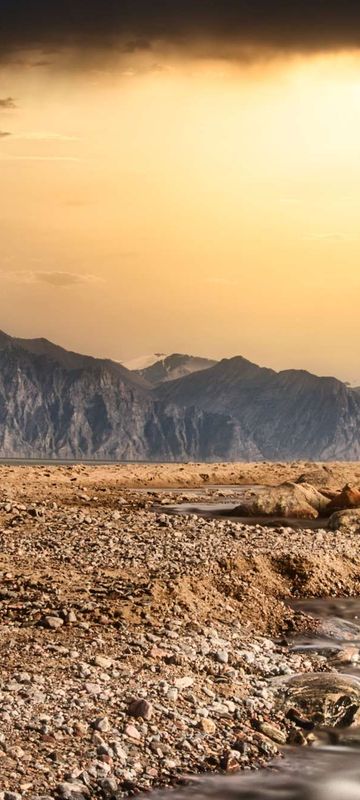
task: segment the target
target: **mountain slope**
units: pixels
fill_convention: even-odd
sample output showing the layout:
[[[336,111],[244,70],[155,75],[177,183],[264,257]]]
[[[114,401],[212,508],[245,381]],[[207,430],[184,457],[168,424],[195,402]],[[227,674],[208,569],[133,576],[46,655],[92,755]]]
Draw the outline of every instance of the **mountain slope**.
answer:
[[[17,340],[1,333],[0,338],[0,453],[2,457],[29,457],[94,458],[121,460],[168,460],[233,458],[241,442],[236,421],[226,417],[196,409],[183,409],[153,398],[143,379],[113,362],[70,353],[44,340]],[[244,456],[250,451],[245,443]]]
[[[136,374],[143,378],[150,384],[155,386],[161,383],[180,378],[193,373],[208,369],[218,362],[209,359],[181,354],[174,354],[160,358],[154,363],[147,367],[140,370],[136,370]]]
[[[261,368],[241,357],[226,360],[175,380],[165,379],[184,367],[183,356],[172,356],[164,371],[151,378],[161,381],[154,389],[147,379],[110,360],[98,359],[69,352],[43,339],[30,340],[16,339],[0,332],[0,457],[14,457],[131,460],[285,460],[304,459],[325,460],[360,460],[360,393],[334,378],[319,378],[305,371],[289,370],[278,373],[270,369]]]
[[[193,406],[221,414],[226,414],[240,423],[243,431],[247,432],[264,459],[360,459],[360,394],[334,378],[320,378],[304,371],[290,370],[277,373],[273,370],[262,368],[240,357],[224,360],[209,370],[157,387],[157,396],[165,402],[176,402],[186,407]]]

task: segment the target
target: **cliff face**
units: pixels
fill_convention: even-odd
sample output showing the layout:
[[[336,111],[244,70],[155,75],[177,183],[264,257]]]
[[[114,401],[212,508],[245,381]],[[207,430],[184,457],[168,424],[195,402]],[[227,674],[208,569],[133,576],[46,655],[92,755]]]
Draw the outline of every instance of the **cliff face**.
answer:
[[[185,406],[194,405],[200,408],[228,414],[232,419],[238,420],[263,458],[273,460],[279,459],[356,460],[360,458],[360,393],[334,378],[320,378],[304,371],[290,370],[277,373],[269,369],[263,369],[239,357],[223,361],[209,370],[157,387],[157,394],[164,402],[175,401]]]
[[[237,438],[237,423],[224,416],[194,408],[185,409],[157,400],[143,381],[124,368],[110,361],[98,360],[58,351],[42,340],[24,346],[22,342],[3,336],[0,342],[0,452],[2,457],[25,457],[92,458],[122,460],[173,460],[234,457]]]
[[[37,458],[90,458],[116,460],[276,460],[312,459],[323,460],[360,459],[360,393],[332,378],[320,378],[301,371],[276,372],[260,368],[241,358],[230,359],[174,381],[165,381],[153,389],[144,378],[111,361],[92,358],[68,352],[44,340],[18,340],[0,333],[0,457]]]

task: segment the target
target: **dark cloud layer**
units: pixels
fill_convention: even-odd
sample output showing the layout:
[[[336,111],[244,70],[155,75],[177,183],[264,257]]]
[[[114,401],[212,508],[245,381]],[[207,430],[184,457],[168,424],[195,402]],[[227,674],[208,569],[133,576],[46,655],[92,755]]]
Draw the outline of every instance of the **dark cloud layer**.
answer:
[[[125,52],[148,49],[154,41],[186,46],[201,41],[213,48],[231,45],[296,50],[315,50],[360,46],[360,4],[358,0],[280,0],[276,2],[272,0],[0,0],[0,52],[5,56],[29,48],[57,48],[65,45],[83,48],[116,48]]]

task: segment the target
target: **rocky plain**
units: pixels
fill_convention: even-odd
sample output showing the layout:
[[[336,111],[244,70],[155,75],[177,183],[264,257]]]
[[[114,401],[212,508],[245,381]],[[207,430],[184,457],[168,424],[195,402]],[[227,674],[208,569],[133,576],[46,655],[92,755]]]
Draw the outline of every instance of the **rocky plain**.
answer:
[[[285,518],[267,524],[233,518],[171,513],[172,505],[191,502],[197,489],[196,502],[237,504],[237,486],[261,487],[267,498],[280,483],[309,487],[333,504],[345,485],[360,487],[360,464],[211,464],[100,466],[4,466],[0,467],[0,800],[71,800],[120,798],[182,783],[194,774],[248,772],[265,766],[279,755],[284,744],[305,744],[304,726],[287,698],[290,684],[303,674],[335,672],[335,666],[320,653],[302,652],[290,647],[293,636],[311,631],[317,624],[291,602],[309,597],[357,597],[360,593],[359,537],[360,525],[356,510],[329,526],[328,514],[313,528],[305,522],[293,528]],[[360,653],[354,646],[341,654],[343,663],[356,663]],[[360,709],[360,693],[352,703]]]

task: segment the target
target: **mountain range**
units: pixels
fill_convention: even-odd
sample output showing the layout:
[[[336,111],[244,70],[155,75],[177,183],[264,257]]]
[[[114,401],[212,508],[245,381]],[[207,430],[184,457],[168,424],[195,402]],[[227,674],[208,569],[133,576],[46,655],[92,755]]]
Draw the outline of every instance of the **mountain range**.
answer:
[[[110,359],[99,359],[70,352],[44,339],[19,339],[0,332],[0,457],[5,458],[54,458],[120,460],[313,460],[356,460],[360,458],[360,392],[333,378],[322,378],[301,370],[288,370],[280,372],[258,366],[241,357],[216,361],[179,354],[155,356],[153,362],[132,370]]]

